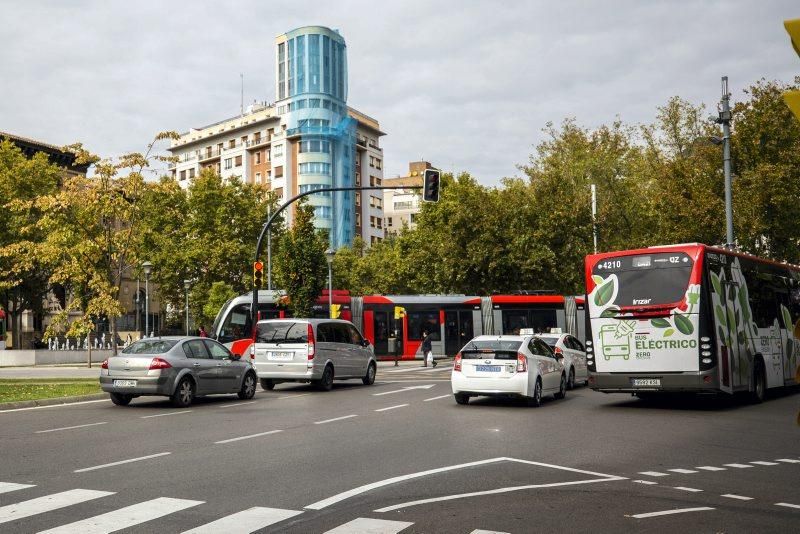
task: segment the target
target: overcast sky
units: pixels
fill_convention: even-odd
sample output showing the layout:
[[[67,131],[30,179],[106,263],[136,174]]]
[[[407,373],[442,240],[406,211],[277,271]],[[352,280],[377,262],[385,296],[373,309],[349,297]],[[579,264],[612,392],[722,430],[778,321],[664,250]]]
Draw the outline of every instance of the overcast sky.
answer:
[[[800,17],[799,0],[723,1],[410,1],[165,1],[72,1],[0,0],[0,130],[59,145],[79,141],[103,157],[142,149],[159,130],[186,131],[239,113],[241,72],[244,76],[245,101],[274,100],[274,36],[303,25],[323,25],[339,30],[348,43],[349,105],[378,119],[384,132],[385,176],[405,175],[408,162],[422,158],[445,170],[469,171],[484,184],[496,184],[501,177],[521,175],[516,166],[527,163],[546,123],[574,116],[580,124],[591,128],[618,118],[629,123],[652,122],[657,108],[673,95],[714,106],[720,97],[720,76],[728,75],[735,101],[743,88],[761,77],[790,81],[800,72],[800,61],[791,48],[781,21]]]

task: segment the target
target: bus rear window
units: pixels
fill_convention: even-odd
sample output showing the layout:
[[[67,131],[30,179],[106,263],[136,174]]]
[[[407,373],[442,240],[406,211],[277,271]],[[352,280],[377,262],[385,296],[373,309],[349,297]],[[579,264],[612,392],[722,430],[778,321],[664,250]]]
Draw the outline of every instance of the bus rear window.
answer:
[[[618,280],[618,292],[614,303],[619,306],[654,305],[675,303],[682,299],[688,287],[690,277],[693,266],[693,262],[687,254],[680,252],[670,252],[608,258],[598,261],[593,268],[592,274],[605,278],[615,273]]]

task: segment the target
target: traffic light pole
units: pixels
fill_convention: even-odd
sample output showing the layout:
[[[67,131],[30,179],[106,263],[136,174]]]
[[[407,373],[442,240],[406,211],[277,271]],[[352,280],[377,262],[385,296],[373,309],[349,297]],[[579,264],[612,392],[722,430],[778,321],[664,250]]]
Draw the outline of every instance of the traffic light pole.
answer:
[[[261,251],[264,238],[267,234],[271,227],[273,222],[285,209],[298,200],[309,195],[330,192],[348,191],[379,190],[414,189],[417,190],[424,188],[421,186],[404,186],[400,187],[394,186],[355,186],[351,187],[339,187],[323,188],[304,192],[296,195],[280,206],[275,212],[270,214],[267,222],[263,225],[257,241],[254,258],[254,262],[258,261]],[[254,329],[256,324],[258,309],[258,288],[254,286],[253,290],[251,308],[251,323]]]

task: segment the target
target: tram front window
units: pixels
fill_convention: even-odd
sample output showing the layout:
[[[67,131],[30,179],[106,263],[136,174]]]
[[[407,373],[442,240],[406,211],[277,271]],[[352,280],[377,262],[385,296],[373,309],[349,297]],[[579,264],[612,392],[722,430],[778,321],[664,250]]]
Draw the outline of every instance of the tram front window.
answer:
[[[228,343],[238,339],[242,339],[249,336],[252,329],[250,315],[250,305],[246,304],[240,304],[231,309],[227,316],[225,317],[218,334],[217,340],[222,343]]]

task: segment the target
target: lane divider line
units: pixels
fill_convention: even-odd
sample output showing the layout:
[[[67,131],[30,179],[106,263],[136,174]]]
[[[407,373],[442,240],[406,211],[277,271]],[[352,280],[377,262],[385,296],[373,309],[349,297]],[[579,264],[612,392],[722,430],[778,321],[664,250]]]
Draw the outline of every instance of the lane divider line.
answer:
[[[699,472],[695,470],[678,468],[676,469],[668,469],[668,471],[683,474],[691,474]]]
[[[75,473],[81,473],[114,466],[155,458],[163,456],[170,455],[172,452],[163,452],[155,454],[136,458],[134,458],[100,465],[76,470],[72,471]]]
[[[702,492],[705,490],[699,489],[686,487],[682,487],[678,486],[679,487],[673,487],[673,488],[678,490],[696,493],[697,492]]]
[[[800,463],[800,460],[794,459],[782,458],[780,459],[776,459],[776,462],[793,463]]]
[[[743,469],[744,468],[752,468],[753,466],[751,465],[735,463],[730,463],[732,464],[722,464],[725,465],[723,466]]]
[[[166,413],[144,416],[140,417],[143,419],[168,416],[174,415],[178,415],[192,412],[192,410],[182,410],[180,411],[170,412]]]
[[[696,467],[696,469],[715,472],[718,471],[722,471],[726,470],[725,468],[710,466],[698,466],[700,467]]]
[[[733,494],[724,494],[720,496],[722,497],[745,501],[753,500],[753,498],[751,497],[744,496]]]
[[[449,394],[447,395],[443,395],[427,399],[424,399],[423,402],[425,402],[437,400],[451,397],[451,395]]]
[[[647,471],[643,472],[639,472],[638,474],[648,476],[655,477],[659,477],[668,476],[668,473],[664,473],[653,471]]]
[[[800,505],[788,503],[775,503],[776,506],[788,507],[791,508],[800,509]]]
[[[694,508],[688,508],[667,510],[663,511],[646,513],[632,515],[628,517],[630,517],[639,519],[643,518],[647,518],[668,515],[683,513],[705,511],[715,510],[715,508],[709,507],[696,507]]]
[[[397,405],[380,409],[373,410],[376,412],[382,412],[386,411],[400,408],[409,406],[409,404],[400,404],[402,405]]]
[[[657,485],[658,483],[654,481],[642,480],[634,480],[631,482],[647,485]]]
[[[276,400],[281,400],[297,398],[312,395],[311,393],[302,393],[304,394],[290,395],[282,396],[275,399]]]
[[[96,423],[92,423],[88,424],[71,426],[67,427],[63,427],[45,430],[36,431],[35,433],[38,434],[54,432],[58,431],[75,429],[88,427],[102,425],[107,424],[107,422],[98,422]]]
[[[244,402],[234,403],[222,406],[218,406],[217,408],[220,409],[239,406],[247,405],[256,403],[256,401],[247,401],[249,402]]]
[[[244,436],[222,440],[214,442],[214,444],[224,444],[248,439],[279,433],[284,431],[280,429],[275,429],[277,430],[273,430]]]
[[[761,461],[753,461],[749,462],[749,463],[762,466],[770,466],[779,465],[777,462]]]
[[[340,417],[315,422],[313,423],[317,425],[328,423],[347,419],[356,417],[359,415],[355,414],[350,414],[352,415],[348,415]]]
[[[57,408],[73,406],[87,404],[105,402],[110,402],[110,397],[109,399],[105,399],[84,401],[52,405],[28,407],[3,410],[0,410],[0,414],[5,413],[34,410],[42,409]]]

